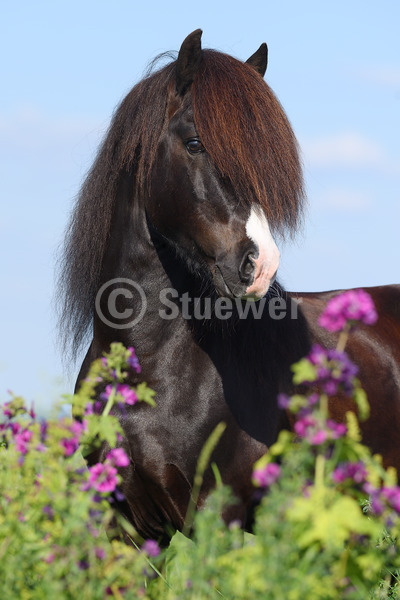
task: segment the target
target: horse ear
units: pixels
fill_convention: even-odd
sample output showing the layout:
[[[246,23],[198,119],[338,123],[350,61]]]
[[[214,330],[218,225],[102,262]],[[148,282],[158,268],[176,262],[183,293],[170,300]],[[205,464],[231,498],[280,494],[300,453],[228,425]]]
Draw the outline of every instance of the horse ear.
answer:
[[[266,43],[262,43],[259,49],[245,62],[250,65],[259,73],[264,77],[267,67],[268,59],[268,48]]]
[[[179,95],[183,95],[184,93],[192,83],[196,73],[199,68],[202,58],[201,39],[202,33],[202,29],[197,29],[186,37],[181,46],[176,63],[176,90]]]

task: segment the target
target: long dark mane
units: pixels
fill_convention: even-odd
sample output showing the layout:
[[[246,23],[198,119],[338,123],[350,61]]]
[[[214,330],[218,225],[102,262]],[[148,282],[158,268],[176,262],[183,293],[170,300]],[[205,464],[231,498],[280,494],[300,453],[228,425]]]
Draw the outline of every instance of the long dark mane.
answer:
[[[252,67],[224,54],[205,49],[202,65],[193,83],[192,90],[194,118],[198,132],[207,151],[224,178],[229,180],[245,202],[258,202],[264,209],[274,230],[282,233],[286,230],[295,231],[301,215],[303,196],[302,176],[296,141],[290,126],[278,101],[268,86]],[[95,296],[100,285],[101,270],[109,239],[119,183],[123,174],[129,173],[133,179],[132,204],[140,202],[140,195],[151,175],[151,169],[164,123],[169,89],[175,77],[175,60],[144,79],[133,88],[116,111],[96,159],[82,187],[68,227],[60,266],[59,291],[60,322],[65,355],[74,359],[87,338],[92,320]]]

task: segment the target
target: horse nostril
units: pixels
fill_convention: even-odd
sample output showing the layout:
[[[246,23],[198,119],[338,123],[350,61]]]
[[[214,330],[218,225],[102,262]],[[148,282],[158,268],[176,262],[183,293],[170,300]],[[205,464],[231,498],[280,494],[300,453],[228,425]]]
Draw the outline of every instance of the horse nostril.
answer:
[[[255,257],[254,253],[248,253],[243,259],[239,269],[240,277],[243,282],[249,283],[255,271]]]

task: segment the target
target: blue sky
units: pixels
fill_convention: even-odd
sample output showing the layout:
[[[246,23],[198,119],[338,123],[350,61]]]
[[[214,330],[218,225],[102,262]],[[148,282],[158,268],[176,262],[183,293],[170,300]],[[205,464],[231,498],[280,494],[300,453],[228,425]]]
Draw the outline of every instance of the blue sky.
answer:
[[[0,36],[2,93],[0,99],[0,184],[1,196],[0,233],[2,280],[0,311],[2,341],[0,357],[0,401],[6,399],[8,388],[45,408],[62,392],[71,392],[77,369],[64,374],[57,345],[57,330],[53,304],[55,258],[73,202],[116,105],[141,77],[152,58],[163,51],[178,49],[185,36],[198,27],[203,28],[203,46],[219,49],[246,61],[264,40],[269,45],[269,63],[266,79],[284,106],[301,145],[309,203],[304,228],[294,243],[281,247],[280,281],[290,290],[307,291],[400,282],[400,149],[398,141],[400,130],[400,5],[397,0],[367,1],[264,1],[204,0],[200,3],[174,2],[105,1],[31,2],[1,2]]]

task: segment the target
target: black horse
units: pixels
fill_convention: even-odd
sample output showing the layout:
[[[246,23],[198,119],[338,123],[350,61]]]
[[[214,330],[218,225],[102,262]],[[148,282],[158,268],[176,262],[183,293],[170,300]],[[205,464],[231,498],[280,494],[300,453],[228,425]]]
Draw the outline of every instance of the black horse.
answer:
[[[63,328],[75,354],[90,333],[92,341],[78,378],[78,384],[93,361],[116,340],[135,348],[142,367],[142,374],[131,377],[132,386],[144,380],[156,391],[157,408],[142,405],[128,408],[120,418],[125,434],[123,445],[132,460],[124,475],[123,492],[127,500],[120,507],[142,536],[166,540],[166,526],[181,530],[191,493],[199,451],[218,422],[223,421],[228,425],[213,455],[224,482],[231,485],[240,502],[225,517],[240,519],[245,527],[252,521],[253,493],[251,475],[254,462],[269,448],[281,428],[289,425],[288,418],[277,406],[277,393],[292,390],[290,365],[306,354],[314,340],[330,348],[336,344],[335,336],[322,331],[316,321],[330,294],[286,294],[275,280],[280,255],[273,238],[295,232],[302,215],[303,184],[296,140],[280,104],[263,79],[267,64],[267,48],[264,43],[245,64],[223,53],[202,49],[200,29],[185,38],[177,59],[139,82],[120,104],[96,160],[82,188],[67,235],[61,284],[63,295]],[[369,289],[380,316],[379,323],[367,330],[362,328],[351,336],[347,351],[360,368],[360,378],[368,394],[372,415],[363,428],[365,442],[384,455],[385,464],[400,465],[400,285]],[[349,407],[346,398],[336,398],[329,406],[334,417],[341,419]],[[215,480],[210,469],[205,475],[198,505],[202,504]],[[91,460],[102,460],[104,447]]]

